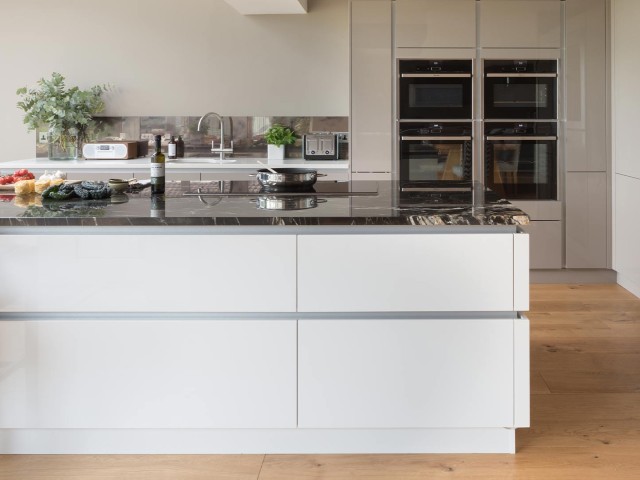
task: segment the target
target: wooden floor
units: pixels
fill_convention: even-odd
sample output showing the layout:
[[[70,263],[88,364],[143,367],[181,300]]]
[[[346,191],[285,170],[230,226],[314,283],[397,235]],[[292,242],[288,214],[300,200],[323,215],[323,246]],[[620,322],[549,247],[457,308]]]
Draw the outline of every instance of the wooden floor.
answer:
[[[616,285],[533,285],[530,311],[532,346],[532,428],[518,431],[518,453],[514,455],[308,455],[182,456],[0,456],[0,479],[23,480],[65,479],[172,480],[220,479],[231,480],[389,479],[399,480],[451,478],[496,479],[640,479],[640,300]]]

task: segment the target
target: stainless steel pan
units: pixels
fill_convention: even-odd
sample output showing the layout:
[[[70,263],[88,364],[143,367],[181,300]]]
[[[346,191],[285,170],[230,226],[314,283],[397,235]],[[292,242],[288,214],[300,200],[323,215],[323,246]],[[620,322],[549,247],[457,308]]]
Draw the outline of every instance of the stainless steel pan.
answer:
[[[315,184],[318,177],[327,176],[323,174],[318,174],[316,170],[308,169],[282,168],[276,168],[274,173],[266,169],[260,169],[256,175],[258,181],[263,187],[273,189],[298,188],[296,189],[310,188]]]

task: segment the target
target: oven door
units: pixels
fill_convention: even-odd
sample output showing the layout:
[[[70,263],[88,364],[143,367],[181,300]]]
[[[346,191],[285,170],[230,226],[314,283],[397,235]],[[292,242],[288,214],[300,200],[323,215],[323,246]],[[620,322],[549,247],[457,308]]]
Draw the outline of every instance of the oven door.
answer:
[[[557,113],[557,75],[552,73],[509,74],[498,73],[489,73],[485,76],[484,91],[484,119],[516,119],[520,120],[533,119],[556,119]]]
[[[425,120],[472,119],[472,79],[471,74],[463,73],[443,74],[431,73],[401,73],[399,87],[400,118],[404,120],[416,119]]]
[[[558,196],[557,179],[557,136],[542,136],[538,137],[528,136],[487,136],[485,140],[485,185],[504,198],[509,199],[546,200],[556,200]]]
[[[434,181],[456,181],[465,180],[470,181],[472,177],[472,141],[471,136],[418,136],[406,135],[400,137],[400,179],[402,184],[415,182]]]

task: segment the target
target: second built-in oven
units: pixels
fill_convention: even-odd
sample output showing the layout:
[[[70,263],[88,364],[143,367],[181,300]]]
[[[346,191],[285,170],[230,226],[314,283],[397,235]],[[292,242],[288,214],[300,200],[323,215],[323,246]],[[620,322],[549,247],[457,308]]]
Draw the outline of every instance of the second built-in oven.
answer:
[[[553,122],[497,122],[495,123],[485,123],[484,156],[485,185],[504,198],[522,200],[558,200],[558,171],[557,124]]]
[[[558,77],[556,60],[484,60],[484,119],[498,120],[507,119],[526,120],[530,119],[545,120],[553,120],[557,118],[557,89]]]
[[[471,60],[399,60],[398,98],[398,118],[404,120],[468,120],[472,119],[472,71],[473,65]]]
[[[472,122],[399,122],[399,164],[400,182],[402,186],[423,182],[441,182],[468,181],[472,180],[473,171],[472,162]]]

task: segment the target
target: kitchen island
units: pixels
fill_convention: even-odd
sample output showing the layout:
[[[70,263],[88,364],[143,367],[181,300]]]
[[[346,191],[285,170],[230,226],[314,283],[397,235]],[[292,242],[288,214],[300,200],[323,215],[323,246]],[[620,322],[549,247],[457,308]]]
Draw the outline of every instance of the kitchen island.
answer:
[[[404,195],[393,182],[318,182],[314,191],[286,195],[266,193],[250,182],[182,182],[170,182],[164,200],[151,198],[147,190],[102,200],[55,203],[6,195],[0,205],[0,256],[4,280],[0,301],[0,452],[5,453],[252,453],[515,452],[515,428],[529,426],[529,322],[520,313],[528,309],[528,236],[518,229],[529,220],[524,213],[474,186],[467,191]],[[296,199],[308,199],[302,210]]]

